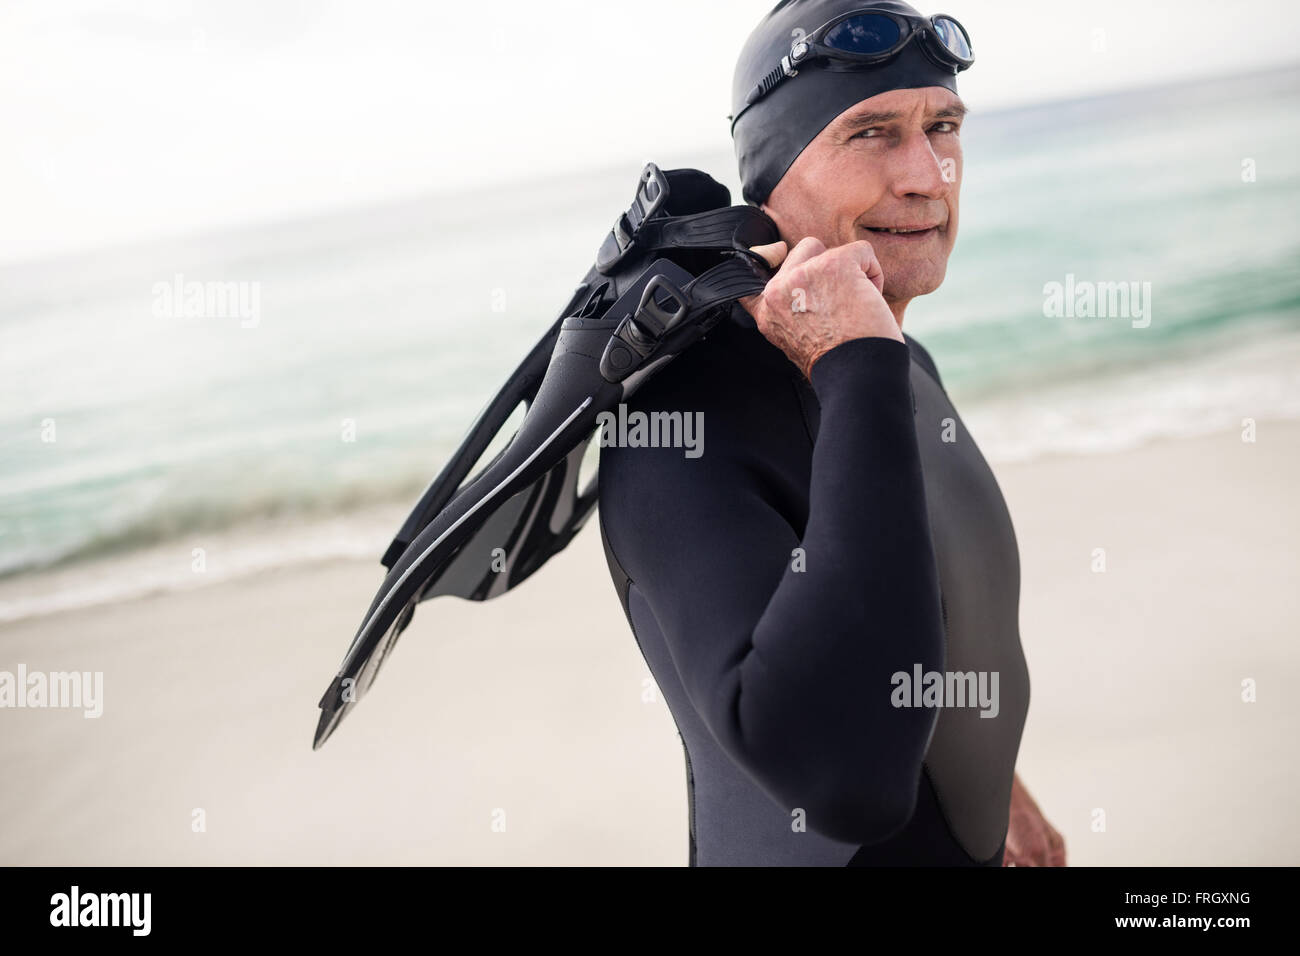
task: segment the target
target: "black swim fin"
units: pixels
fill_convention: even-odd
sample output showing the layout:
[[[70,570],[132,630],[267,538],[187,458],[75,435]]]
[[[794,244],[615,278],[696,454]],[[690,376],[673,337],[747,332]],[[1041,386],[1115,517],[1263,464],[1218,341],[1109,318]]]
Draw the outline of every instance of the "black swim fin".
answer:
[[[420,499],[382,558],[388,572],[324,697],[313,746],[319,748],[369,688],[420,601],[442,594],[483,601],[512,589],[568,544],[596,507],[596,478],[579,488],[579,469],[601,413],[615,408],[653,374],[695,342],[723,317],[736,299],[761,291],[772,272],[749,247],[778,240],[776,226],[756,207],[731,205],[728,190],[698,169],[662,171],[651,162],[642,172],[634,201],[604,240],[593,266],[557,318],[473,424],[460,447]],[[469,474],[522,403],[528,408],[521,424],[506,446],[471,478]]]

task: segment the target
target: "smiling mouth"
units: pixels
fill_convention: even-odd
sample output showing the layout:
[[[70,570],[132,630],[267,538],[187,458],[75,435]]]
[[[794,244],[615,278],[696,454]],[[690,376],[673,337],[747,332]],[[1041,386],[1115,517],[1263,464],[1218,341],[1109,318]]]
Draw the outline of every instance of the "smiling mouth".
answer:
[[[864,227],[869,231],[879,235],[922,237],[937,232],[938,226],[925,226],[923,227]]]

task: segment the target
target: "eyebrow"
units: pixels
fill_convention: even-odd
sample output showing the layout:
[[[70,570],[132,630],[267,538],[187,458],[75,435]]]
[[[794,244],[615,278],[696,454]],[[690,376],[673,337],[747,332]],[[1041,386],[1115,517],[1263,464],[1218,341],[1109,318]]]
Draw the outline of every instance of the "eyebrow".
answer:
[[[842,131],[847,132],[855,131],[899,120],[905,115],[898,111],[860,113],[843,121],[840,127]],[[960,119],[968,113],[968,109],[960,100],[955,103],[944,107],[931,114],[932,119]]]

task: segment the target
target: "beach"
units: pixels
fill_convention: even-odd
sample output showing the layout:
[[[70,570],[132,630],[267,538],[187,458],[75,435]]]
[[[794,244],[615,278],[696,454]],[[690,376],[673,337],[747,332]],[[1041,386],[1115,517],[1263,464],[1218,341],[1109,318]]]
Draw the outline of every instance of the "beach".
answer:
[[[652,686],[608,577],[594,520],[565,552],[518,589],[483,605],[443,598],[423,604],[372,691],[320,752],[310,749],[317,705],[381,576],[377,551],[365,551],[392,531],[392,510],[380,510],[359,537],[358,556],[257,565],[213,583],[29,613],[0,624],[0,670],[103,672],[102,715],[36,707],[1,710],[0,865],[268,864],[683,865],[688,861],[684,756],[669,713]],[[1014,519],[1022,563],[1021,631],[1033,690],[1017,771],[1049,820],[1063,833],[1073,865],[1275,865],[1300,863],[1300,835],[1289,817],[1300,798],[1293,734],[1300,725],[1298,629],[1300,422],[1260,419],[1254,443],[1233,429],[1102,454],[1061,454],[992,464]],[[3,582],[7,590],[51,591],[38,573]],[[57,572],[59,591],[80,572],[72,565]],[[1243,681],[1254,681],[1255,701],[1243,702]],[[190,543],[182,542],[176,560],[190,562]]]

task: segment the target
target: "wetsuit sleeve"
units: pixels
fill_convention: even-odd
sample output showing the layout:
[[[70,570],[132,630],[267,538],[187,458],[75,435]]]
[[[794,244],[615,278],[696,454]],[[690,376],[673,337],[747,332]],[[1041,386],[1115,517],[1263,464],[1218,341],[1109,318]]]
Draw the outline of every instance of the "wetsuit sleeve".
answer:
[[[860,843],[882,841],[906,823],[914,810],[921,767],[937,714],[933,708],[894,707],[894,674],[943,669],[943,623],[909,380],[909,350],[903,342],[874,336],[842,343],[820,359],[811,374],[822,415],[813,448],[807,521],[801,539],[776,505],[759,456],[713,432],[701,458],[691,462],[672,449],[623,450],[612,491],[616,506],[601,516],[611,548],[658,621],[687,695],[720,746],[786,810],[804,809],[808,827],[833,838]]]

